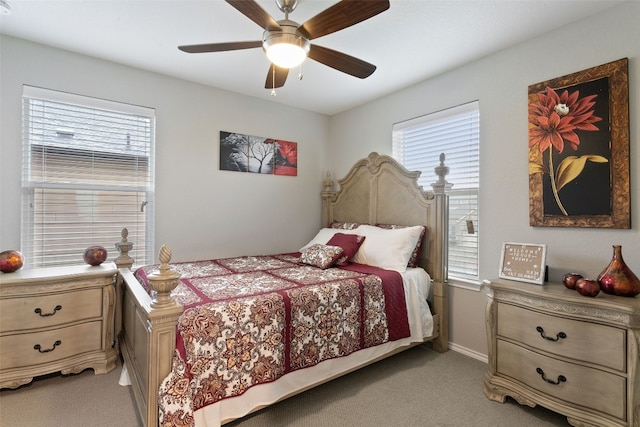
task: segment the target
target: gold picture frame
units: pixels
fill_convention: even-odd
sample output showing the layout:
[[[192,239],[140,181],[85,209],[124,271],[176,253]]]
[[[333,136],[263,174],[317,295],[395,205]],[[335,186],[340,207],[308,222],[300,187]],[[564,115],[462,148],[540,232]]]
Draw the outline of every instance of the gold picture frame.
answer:
[[[531,226],[610,228],[631,229],[630,202],[630,171],[628,58],[618,60],[568,75],[532,85],[528,87],[529,123],[528,153],[529,161],[529,206]]]
[[[541,285],[545,282],[546,262],[546,244],[539,244],[504,242],[502,248],[500,262],[499,277],[505,279],[519,281]]]

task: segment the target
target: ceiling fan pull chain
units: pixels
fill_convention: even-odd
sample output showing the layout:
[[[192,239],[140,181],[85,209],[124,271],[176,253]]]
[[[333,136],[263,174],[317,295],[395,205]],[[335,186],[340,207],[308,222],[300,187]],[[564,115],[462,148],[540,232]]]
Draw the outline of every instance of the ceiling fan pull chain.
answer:
[[[275,64],[272,63],[272,87],[271,96],[277,96],[276,90],[275,87]]]
[[[303,78],[302,67],[303,62],[304,64],[304,61],[299,64],[299,70],[298,79],[300,82]],[[302,48],[302,40],[300,40],[298,41],[301,48]]]

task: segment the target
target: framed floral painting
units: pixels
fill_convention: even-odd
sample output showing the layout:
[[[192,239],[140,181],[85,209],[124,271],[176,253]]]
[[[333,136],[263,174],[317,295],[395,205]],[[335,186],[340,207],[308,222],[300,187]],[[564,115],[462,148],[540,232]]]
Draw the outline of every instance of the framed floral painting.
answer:
[[[530,226],[630,228],[630,188],[628,70],[628,58],[619,60],[582,71],[529,86],[528,95],[528,111],[529,133],[528,141]]]

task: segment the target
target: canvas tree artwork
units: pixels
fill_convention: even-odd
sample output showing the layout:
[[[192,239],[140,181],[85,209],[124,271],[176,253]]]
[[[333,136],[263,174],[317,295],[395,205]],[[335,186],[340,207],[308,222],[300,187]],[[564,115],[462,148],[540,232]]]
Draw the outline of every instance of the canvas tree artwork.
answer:
[[[293,176],[297,176],[297,143],[288,141],[224,131],[220,131],[220,170],[266,174]]]

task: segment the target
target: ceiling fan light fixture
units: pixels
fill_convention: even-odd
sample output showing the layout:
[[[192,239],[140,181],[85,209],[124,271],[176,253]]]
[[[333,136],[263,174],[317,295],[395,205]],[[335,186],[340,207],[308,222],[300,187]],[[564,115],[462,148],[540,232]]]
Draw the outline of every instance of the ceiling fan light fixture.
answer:
[[[309,51],[310,45],[309,41],[300,35],[284,31],[266,31],[263,40],[263,48],[269,60],[276,66],[289,69],[300,65],[306,58]]]

